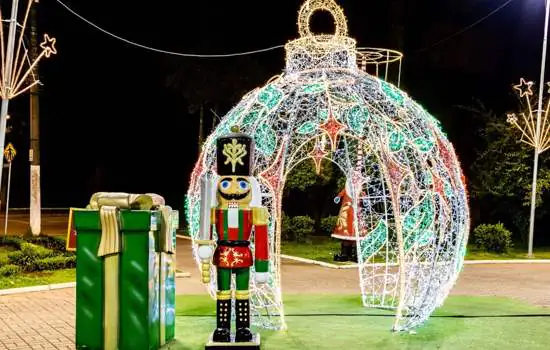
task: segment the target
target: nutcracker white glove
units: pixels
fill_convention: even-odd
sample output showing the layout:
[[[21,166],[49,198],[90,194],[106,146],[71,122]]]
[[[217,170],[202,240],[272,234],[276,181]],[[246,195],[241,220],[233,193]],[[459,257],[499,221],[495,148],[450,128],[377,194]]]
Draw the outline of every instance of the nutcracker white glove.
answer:
[[[255,279],[256,283],[261,284],[267,283],[269,275],[267,272],[256,272],[255,275]]]
[[[208,245],[200,245],[198,249],[198,255],[200,259],[205,260],[212,258],[213,250],[212,246]]]

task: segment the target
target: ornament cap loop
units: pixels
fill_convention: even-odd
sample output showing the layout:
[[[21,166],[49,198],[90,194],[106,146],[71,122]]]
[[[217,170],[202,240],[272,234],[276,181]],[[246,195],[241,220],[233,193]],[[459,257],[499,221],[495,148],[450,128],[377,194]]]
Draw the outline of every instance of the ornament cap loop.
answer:
[[[347,20],[341,7],[333,0],[306,0],[299,11],[298,20],[298,26],[300,37],[310,37],[315,35],[311,32],[310,24],[311,18],[314,13],[318,11],[325,11],[330,13],[334,19],[335,25],[335,31],[334,36],[347,36],[348,34]]]

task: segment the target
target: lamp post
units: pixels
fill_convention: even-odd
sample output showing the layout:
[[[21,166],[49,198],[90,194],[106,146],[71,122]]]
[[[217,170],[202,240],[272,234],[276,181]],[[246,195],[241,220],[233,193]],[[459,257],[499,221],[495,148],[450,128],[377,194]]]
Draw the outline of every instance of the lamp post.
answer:
[[[534,155],[533,176],[530,217],[529,234],[528,247],[528,257],[533,259],[534,222],[535,218],[536,200],[537,188],[538,166],[539,155],[541,152],[541,120],[542,114],[543,92],[545,73],[547,45],[550,9],[550,5],[547,0],[545,0],[545,19],[543,41],[542,58],[540,74],[538,100],[536,127],[536,143]]]
[[[534,229],[536,204],[539,155],[550,148],[550,121],[549,117],[550,107],[550,99],[548,102],[545,109],[543,110],[544,81],[547,51],[548,31],[550,15],[550,0],[545,0],[545,6],[546,10],[543,41],[542,60],[540,71],[540,75],[538,95],[538,102],[536,110],[532,110],[531,97],[533,94],[532,88],[533,82],[528,82],[522,77],[518,85],[514,85],[514,89],[518,91],[520,98],[525,98],[525,103],[527,106],[527,113],[523,112],[518,115],[514,113],[508,114],[508,122],[518,128],[522,133],[521,141],[533,147],[534,149],[534,156],[531,200],[529,233],[528,242],[528,258],[533,258],[533,251]]]
[[[35,0],[28,0],[26,11],[22,23],[18,23],[17,19],[19,0],[12,0],[11,16],[9,22],[9,27],[7,39],[5,41],[2,23],[2,17],[0,12],[0,61],[1,65],[0,74],[0,96],[2,100],[0,111],[0,148],[4,148],[7,118],[9,101],[13,98],[34,88],[40,83],[35,73],[35,68],[43,57],[48,58],[53,54],[57,53],[55,46],[56,40],[44,33],[44,39],[40,46],[38,54],[33,57],[29,57],[29,53],[24,44],[24,35],[27,22],[32,5],[37,1]],[[2,182],[3,157],[0,157],[0,189]]]

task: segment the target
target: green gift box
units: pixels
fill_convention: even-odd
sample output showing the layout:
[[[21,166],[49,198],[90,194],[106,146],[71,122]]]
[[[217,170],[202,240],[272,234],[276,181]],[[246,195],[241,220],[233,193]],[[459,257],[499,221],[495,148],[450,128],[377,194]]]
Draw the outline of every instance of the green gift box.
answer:
[[[167,321],[167,305],[173,305],[175,298],[175,288],[168,288],[172,276],[170,262],[175,249],[173,245],[166,242],[172,241],[173,229],[165,222],[170,222],[172,209],[162,206],[161,210],[120,210],[115,207],[103,207],[99,210],[79,210],[74,213],[75,227],[77,234],[76,338],[77,348],[110,350],[115,349],[125,350],[158,349],[167,341],[173,339],[174,324]]]

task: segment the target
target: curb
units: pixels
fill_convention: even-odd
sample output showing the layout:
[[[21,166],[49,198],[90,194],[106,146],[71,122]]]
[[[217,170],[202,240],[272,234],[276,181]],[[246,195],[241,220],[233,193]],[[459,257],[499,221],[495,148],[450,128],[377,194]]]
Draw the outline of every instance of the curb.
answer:
[[[550,259],[527,260],[519,259],[514,260],[465,260],[463,265],[471,265],[494,264],[550,264]],[[316,265],[334,269],[354,269],[358,268],[358,264],[342,265],[338,265],[314,260],[281,254],[281,258]],[[367,263],[366,266],[381,267],[386,266],[387,264],[381,263]],[[388,264],[390,266],[398,266],[398,264]]]
[[[550,259],[513,259],[511,260],[464,260],[464,265],[471,265],[494,264],[550,264]],[[334,269],[354,269],[358,268],[358,264],[340,265],[304,258],[289,255],[281,254],[280,256],[281,258],[300,262],[329,268]],[[378,267],[387,265],[383,263],[369,263],[368,266]],[[180,235],[176,235],[176,237],[181,239],[192,240],[192,238],[188,236]],[[390,264],[390,265],[398,266],[398,264]]]
[[[37,286],[26,287],[7,289],[0,290],[0,296],[7,295],[20,294],[36,292],[52,290],[60,289],[73,288],[76,286],[76,282],[69,282],[67,283],[53,284]]]

